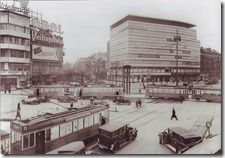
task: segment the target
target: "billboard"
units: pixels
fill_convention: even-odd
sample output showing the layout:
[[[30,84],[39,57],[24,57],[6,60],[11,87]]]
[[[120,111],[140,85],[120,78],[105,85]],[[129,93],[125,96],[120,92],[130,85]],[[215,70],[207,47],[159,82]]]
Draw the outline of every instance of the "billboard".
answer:
[[[48,47],[45,46],[33,45],[32,52],[32,59],[48,60],[58,61],[62,61],[63,60],[63,56],[64,54],[62,48]]]

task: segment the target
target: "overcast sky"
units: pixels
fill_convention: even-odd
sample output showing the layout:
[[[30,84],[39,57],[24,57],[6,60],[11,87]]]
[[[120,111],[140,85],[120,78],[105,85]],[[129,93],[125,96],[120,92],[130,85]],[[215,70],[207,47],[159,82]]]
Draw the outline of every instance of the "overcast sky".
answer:
[[[30,0],[27,7],[33,10],[42,13],[42,19],[47,21],[50,23],[54,23],[62,25],[62,30],[63,32],[65,53],[64,60],[66,62],[73,62],[82,57],[86,57],[93,53],[102,52],[106,52],[107,44],[110,38],[110,26],[122,18],[128,15],[135,15],[156,18],[181,21],[196,25],[197,37],[202,47],[210,47],[220,52],[221,52],[221,1],[217,0],[93,0],[53,1],[38,1]]]

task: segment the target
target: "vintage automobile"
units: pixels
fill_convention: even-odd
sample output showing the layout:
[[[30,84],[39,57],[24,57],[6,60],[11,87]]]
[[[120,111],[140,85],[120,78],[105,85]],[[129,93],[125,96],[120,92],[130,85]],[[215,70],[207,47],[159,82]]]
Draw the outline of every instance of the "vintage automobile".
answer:
[[[46,96],[44,97],[31,98],[25,99],[27,100],[23,99],[22,102],[23,104],[36,105],[42,103],[51,101],[50,100],[50,98]]]
[[[41,101],[40,101],[36,98],[27,98],[29,99],[24,99],[21,101],[23,105],[24,104],[33,105],[37,105],[41,103]]]
[[[172,150],[178,154],[180,154],[197,144],[201,142],[202,142],[203,138],[197,133],[187,129],[180,127],[172,127],[165,130],[163,131],[165,132],[160,132],[158,136],[159,136],[159,142],[160,144],[164,144]]]
[[[70,103],[71,102],[77,102],[78,100],[78,98],[72,95],[64,95],[66,96],[62,96],[58,98],[57,97],[58,102]]]
[[[70,143],[54,150],[47,153],[45,154],[85,154],[85,146],[83,141],[77,141]]]
[[[106,149],[112,151],[112,153],[114,153],[118,151],[118,149],[124,146],[132,141],[136,139],[138,130],[136,130],[136,128],[129,127],[128,124],[121,122],[109,122],[111,123],[104,124],[104,125],[99,127],[99,133],[98,144],[99,148],[104,149]]]
[[[125,97],[120,95],[116,95],[114,99],[113,100],[114,103],[117,104],[126,104],[130,105],[131,103],[131,101],[127,99],[125,99]]]

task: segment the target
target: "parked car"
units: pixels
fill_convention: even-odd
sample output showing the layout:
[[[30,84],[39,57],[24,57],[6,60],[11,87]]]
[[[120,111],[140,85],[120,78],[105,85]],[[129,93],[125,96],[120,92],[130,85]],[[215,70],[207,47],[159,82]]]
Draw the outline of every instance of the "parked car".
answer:
[[[201,142],[202,142],[203,138],[197,133],[187,129],[180,127],[173,127],[167,129],[163,131],[165,132],[160,132],[158,136],[159,136],[159,143],[165,145],[178,154],[180,154],[197,144]]]
[[[41,103],[41,101],[40,101],[36,98],[27,98],[29,99],[24,99],[21,101],[23,105],[24,104],[33,105],[37,105]]]
[[[51,99],[47,96],[43,97],[38,97],[37,99],[38,101],[43,103],[44,102],[49,102],[50,100]]]
[[[78,100],[78,98],[72,95],[64,95],[66,96],[62,96],[57,99],[59,103],[60,102],[68,103],[73,102],[77,102]]]
[[[136,130],[136,128],[129,127],[128,124],[121,122],[111,122],[99,127],[99,133],[98,144],[99,148],[104,149],[106,149],[111,151],[114,153],[118,151],[118,149],[124,146],[132,141],[136,139],[138,130]]]
[[[125,99],[125,97],[120,95],[116,95],[114,99],[113,100],[114,103],[119,104],[126,104],[130,105],[131,103],[131,101],[127,99]]]
[[[83,141],[76,141],[74,142],[73,142],[58,148],[54,150],[47,153],[45,154],[85,154],[85,146]]]

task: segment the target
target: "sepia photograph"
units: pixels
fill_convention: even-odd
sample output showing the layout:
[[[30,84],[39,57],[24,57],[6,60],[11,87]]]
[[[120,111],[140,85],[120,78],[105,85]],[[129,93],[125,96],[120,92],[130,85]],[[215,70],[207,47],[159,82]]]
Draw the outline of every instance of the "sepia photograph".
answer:
[[[110,156],[120,155],[125,156],[130,155],[143,156],[148,155],[175,156],[179,154],[183,156],[191,155],[222,156],[223,152],[223,125],[222,72],[223,66],[222,51],[222,2],[218,0],[78,0],[48,0],[44,1],[34,0],[0,0],[0,81],[1,155],[75,155],[101,155]]]

